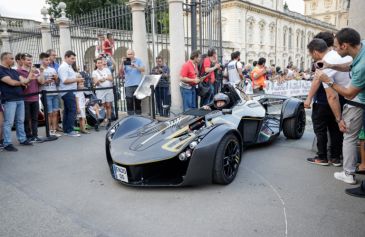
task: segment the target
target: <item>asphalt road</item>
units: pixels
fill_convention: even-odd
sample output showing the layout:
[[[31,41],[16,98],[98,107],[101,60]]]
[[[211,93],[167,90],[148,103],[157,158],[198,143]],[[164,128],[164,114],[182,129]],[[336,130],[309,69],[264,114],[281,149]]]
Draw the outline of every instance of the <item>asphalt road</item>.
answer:
[[[318,167],[305,162],[305,158],[315,155],[311,150],[313,134],[309,129],[301,140],[294,141],[285,139],[283,135],[272,144],[251,148],[245,151],[238,175],[234,182],[227,186],[212,185],[183,188],[132,188],[124,186],[113,180],[110,175],[105,158],[104,143],[105,132],[94,133],[78,138],[61,137],[58,141],[34,145],[34,147],[19,147],[20,151],[16,153],[0,152],[0,236],[100,236],[221,236],[300,236],[353,236],[363,237],[365,232],[365,200],[346,195],[343,190],[351,186],[333,179],[333,172],[341,169],[333,167]]]

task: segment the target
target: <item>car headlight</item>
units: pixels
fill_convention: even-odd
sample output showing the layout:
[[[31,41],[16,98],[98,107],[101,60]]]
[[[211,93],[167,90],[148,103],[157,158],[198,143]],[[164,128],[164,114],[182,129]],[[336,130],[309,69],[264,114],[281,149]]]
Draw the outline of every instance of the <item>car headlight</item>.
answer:
[[[195,148],[198,144],[198,142],[196,141],[194,141],[189,144],[189,148],[193,150],[194,148],[195,150]]]
[[[110,142],[112,139],[112,138],[116,132],[119,126],[119,123],[115,123],[109,130],[107,134],[107,136]]]
[[[187,159],[186,153],[184,152],[183,152],[179,154],[179,160],[182,161],[186,161]]]

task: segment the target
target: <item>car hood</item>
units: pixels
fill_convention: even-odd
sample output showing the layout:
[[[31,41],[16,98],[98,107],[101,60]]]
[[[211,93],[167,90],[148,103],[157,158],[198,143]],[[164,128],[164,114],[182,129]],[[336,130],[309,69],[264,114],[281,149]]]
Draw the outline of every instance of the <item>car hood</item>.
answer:
[[[183,150],[194,140],[198,137],[199,133],[190,131],[191,125],[202,119],[202,117],[187,115],[181,115],[171,120],[160,122],[154,121],[138,129],[123,134],[122,128],[117,129],[114,136],[110,141],[110,151],[114,161],[121,164],[130,165],[135,165],[160,161],[172,158],[179,154]]]

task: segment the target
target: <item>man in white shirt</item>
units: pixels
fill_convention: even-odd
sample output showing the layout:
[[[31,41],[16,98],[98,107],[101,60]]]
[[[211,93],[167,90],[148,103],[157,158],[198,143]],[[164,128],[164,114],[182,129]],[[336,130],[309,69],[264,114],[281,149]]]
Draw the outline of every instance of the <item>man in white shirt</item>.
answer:
[[[227,69],[228,83],[229,83],[235,87],[236,86],[242,81],[244,77],[242,71],[243,66],[242,65],[240,61],[240,53],[241,52],[237,51],[231,54],[232,61],[227,65]]]
[[[84,81],[84,79],[80,77],[76,77],[76,72],[72,69],[72,65],[76,60],[76,55],[73,51],[69,50],[65,54],[63,63],[60,66],[58,70],[58,75],[60,80],[60,84],[59,89],[62,90],[76,90],[78,82]],[[76,118],[76,100],[74,92],[61,92],[60,94],[62,99],[64,103],[63,120],[63,130],[65,135],[69,136],[76,137],[80,136],[80,134],[76,133],[73,126]]]
[[[357,157],[356,142],[362,126],[362,108],[356,107],[346,104],[343,106],[343,110],[341,115],[341,106],[338,99],[334,100],[327,99],[338,124],[339,127],[344,134],[343,149],[343,172],[337,172],[334,174],[335,178],[350,184],[355,184],[354,174],[356,169],[355,163]],[[352,62],[352,57],[346,57],[342,58],[337,52],[328,48],[326,42],[321,39],[313,39],[308,45],[309,51],[315,61],[325,61],[332,64],[348,64]],[[351,84],[349,74],[346,72],[342,72],[327,68],[322,70],[320,69],[322,65],[317,63],[317,69],[315,74],[315,78],[319,78],[324,76],[330,78],[330,83],[323,83],[323,87],[325,88],[326,94],[331,93],[337,98],[339,97],[336,92],[331,88],[334,82],[347,88]],[[350,124],[345,131],[343,124]],[[360,102],[356,97],[352,100]]]

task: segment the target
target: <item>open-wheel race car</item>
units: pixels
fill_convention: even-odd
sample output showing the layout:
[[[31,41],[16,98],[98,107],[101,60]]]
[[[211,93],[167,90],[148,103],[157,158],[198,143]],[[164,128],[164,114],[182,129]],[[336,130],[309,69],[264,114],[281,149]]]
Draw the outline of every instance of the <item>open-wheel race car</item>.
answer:
[[[304,133],[306,117],[302,100],[298,99],[272,95],[263,95],[250,98],[237,88],[227,85],[221,91],[231,99],[225,110],[210,110],[198,109],[190,110],[176,117],[166,121],[159,121],[145,116],[127,116],[117,121],[108,131],[106,137],[106,155],[111,174],[113,178],[125,184],[133,186],[182,186],[212,183],[221,184],[228,184],[232,182],[237,174],[241,159],[243,149],[251,145],[263,143],[268,143],[280,135],[281,130],[288,139],[300,139]]]

